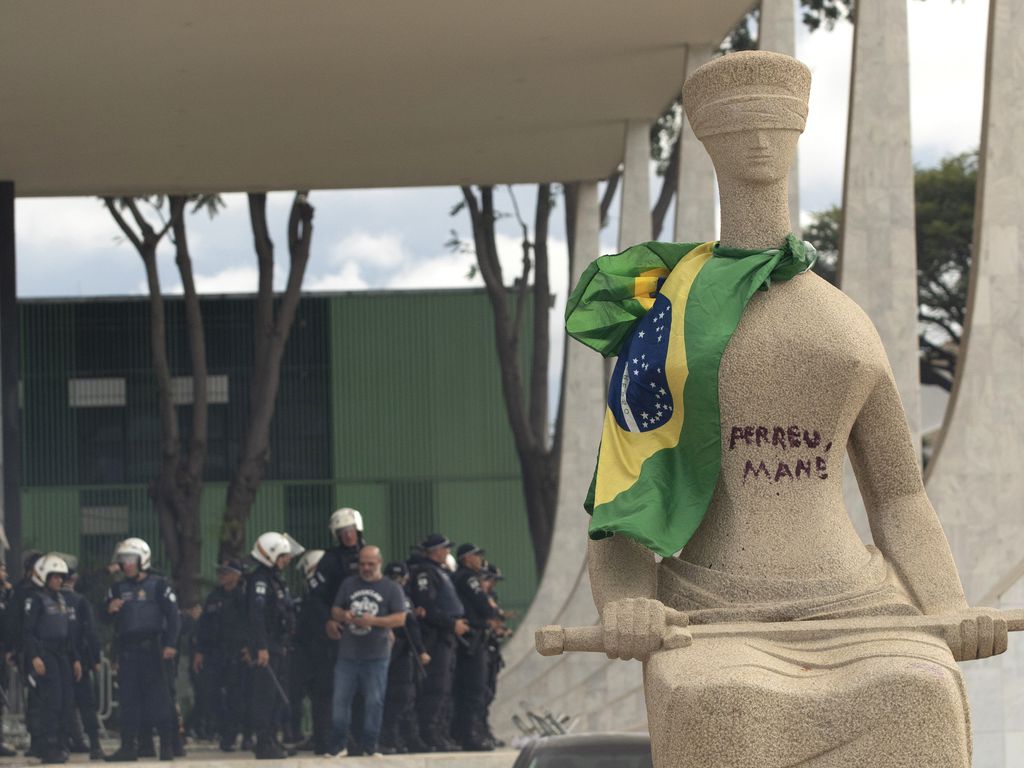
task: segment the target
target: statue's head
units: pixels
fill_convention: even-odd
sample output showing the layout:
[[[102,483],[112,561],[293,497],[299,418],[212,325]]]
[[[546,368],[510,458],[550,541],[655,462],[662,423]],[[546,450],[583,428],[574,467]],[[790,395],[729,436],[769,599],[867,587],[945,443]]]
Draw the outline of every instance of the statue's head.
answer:
[[[764,51],[751,51],[730,54],[713,60],[697,69],[686,81],[683,88],[683,104],[692,129],[711,157],[720,180],[731,179],[748,183],[774,183],[786,178],[795,156],[797,142],[806,122],[811,75],[807,67],[792,57]]]

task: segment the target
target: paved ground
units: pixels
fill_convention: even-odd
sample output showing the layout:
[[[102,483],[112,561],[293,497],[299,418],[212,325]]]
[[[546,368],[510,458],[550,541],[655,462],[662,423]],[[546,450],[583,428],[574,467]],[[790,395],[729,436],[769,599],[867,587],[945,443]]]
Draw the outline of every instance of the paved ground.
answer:
[[[438,753],[432,754],[328,759],[305,753],[279,761],[256,761],[249,752],[224,753],[201,745],[189,749],[187,757],[178,759],[171,763],[162,763],[152,758],[140,760],[136,765],[165,765],[180,768],[202,767],[207,768],[259,768],[270,765],[294,768],[323,768],[330,766],[340,768],[417,768],[511,768],[517,754],[515,750],[506,749],[490,753]],[[0,766],[14,768],[39,765],[39,760],[20,757],[0,759]],[[73,755],[71,762],[98,766],[104,763],[90,763],[85,755]],[[107,751],[113,751],[117,746],[112,742]]]

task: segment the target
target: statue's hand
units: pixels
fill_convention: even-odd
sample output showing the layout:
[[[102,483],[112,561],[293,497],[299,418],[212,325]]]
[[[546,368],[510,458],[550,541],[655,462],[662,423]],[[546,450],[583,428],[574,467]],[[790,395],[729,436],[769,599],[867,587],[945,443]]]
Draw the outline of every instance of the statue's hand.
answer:
[[[1008,629],[1006,620],[998,610],[983,608],[968,608],[958,614],[961,618],[959,633],[960,637],[959,652],[954,651],[954,656],[957,661],[965,661],[986,658],[1004,653],[1007,649],[1008,641]]]
[[[645,598],[627,598],[610,602],[605,605],[602,614],[602,624],[604,648],[608,658],[626,660],[633,659],[646,660],[655,651],[661,647],[667,631],[667,610],[665,605],[657,600]]]

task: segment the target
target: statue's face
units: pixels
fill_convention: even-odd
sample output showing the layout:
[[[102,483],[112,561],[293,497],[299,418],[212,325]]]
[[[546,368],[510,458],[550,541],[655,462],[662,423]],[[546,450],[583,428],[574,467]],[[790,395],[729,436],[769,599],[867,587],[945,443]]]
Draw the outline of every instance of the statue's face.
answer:
[[[768,184],[779,182],[787,177],[793,162],[800,133],[796,130],[773,128],[752,128],[744,130],[715,134],[704,137],[702,141],[714,164],[719,180],[730,180],[747,183]]]

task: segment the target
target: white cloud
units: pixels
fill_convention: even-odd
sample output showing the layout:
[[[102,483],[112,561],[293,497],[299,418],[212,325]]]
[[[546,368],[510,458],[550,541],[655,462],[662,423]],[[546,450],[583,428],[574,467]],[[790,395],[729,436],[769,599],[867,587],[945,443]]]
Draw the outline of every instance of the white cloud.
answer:
[[[333,265],[343,265],[351,263],[364,264],[381,269],[394,269],[410,261],[412,257],[405,248],[401,236],[395,233],[373,234],[362,231],[356,231],[347,235],[330,249],[329,262]]]
[[[305,279],[304,290],[313,291],[350,291],[365,290],[370,287],[369,283],[362,277],[360,265],[354,262],[349,262],[342,265],[339,271]]]
[[[16,206],[16,231],[19,248],[61,250],[66,259],[72,260],[86,252],[109,248],[122,233],[98,198],[18,198]]]

